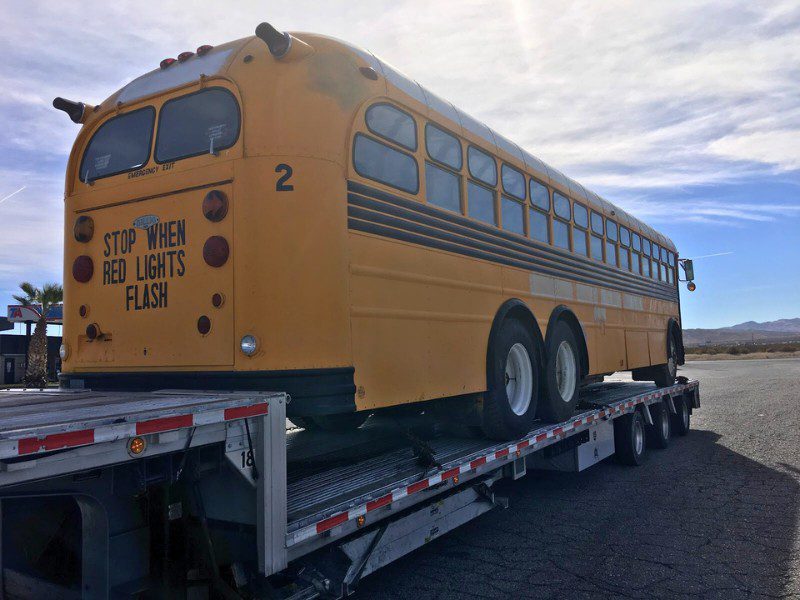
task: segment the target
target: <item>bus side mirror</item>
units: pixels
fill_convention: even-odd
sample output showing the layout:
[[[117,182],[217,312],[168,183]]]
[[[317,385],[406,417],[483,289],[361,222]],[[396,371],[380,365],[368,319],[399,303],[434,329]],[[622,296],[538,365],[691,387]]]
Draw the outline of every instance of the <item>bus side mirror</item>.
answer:
[[[680,261],[685,273],[685,279],[688,283],[686,288],[690,291],[693,291],[697,288],[693,281],[694,277],[693,262],[691,259],[684,259]]]

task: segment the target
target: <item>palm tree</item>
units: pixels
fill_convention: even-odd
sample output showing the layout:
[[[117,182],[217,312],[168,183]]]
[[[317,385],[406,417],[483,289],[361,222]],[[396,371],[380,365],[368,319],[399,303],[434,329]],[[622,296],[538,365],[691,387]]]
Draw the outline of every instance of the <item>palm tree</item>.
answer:
[[[47,328],[46,316],[53,305],[60,303],[63,299],[63,287],[55,283],[46,284],[40,289],[28,282],[22,282],[19,287],[25,295],[13,295],[14,299],[26,307],[35,304],[41,305],[41,313],[38,318],[28,351],[27,367],[24,381],[25,387],[45,387],[48,381],[47,368],[48,363]]]

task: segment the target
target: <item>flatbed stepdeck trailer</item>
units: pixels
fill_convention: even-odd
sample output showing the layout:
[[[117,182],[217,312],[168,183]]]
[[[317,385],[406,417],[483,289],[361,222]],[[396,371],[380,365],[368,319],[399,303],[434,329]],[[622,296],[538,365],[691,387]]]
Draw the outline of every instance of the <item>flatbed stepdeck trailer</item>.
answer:
[[[564,423],[539,425],[518,441],[499,443],[387,417],[373,417],[359,430],[341,435],[287,428],[285,393],[169,391],[138,393],[75,391],[0,391],[0,588],[6,597],[105,598],[206,587],[225,597],[340,597],[351,593],[361,578],[460,525],[505,502],[492,491],[498,479],[523,477],[528,469],[582,470],[615,454],[634,464],[644,452],[644,432],[668,437],[670,422],[674,433],[687,433],[691,411],[699,406],[699,383],[686,380],[664,389],[646,383],[610,382],[584,387],[578,412]],[[78,561],[66,575],[52,564],[55,555]]]

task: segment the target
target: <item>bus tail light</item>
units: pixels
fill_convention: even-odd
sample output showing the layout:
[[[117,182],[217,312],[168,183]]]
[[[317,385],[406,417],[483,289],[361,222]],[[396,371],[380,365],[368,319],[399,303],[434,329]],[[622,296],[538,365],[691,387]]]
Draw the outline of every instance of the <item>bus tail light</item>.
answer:
[[[97,339],[101,334],[99,326],[94,322],[86,327],[86,337],[91,341]]]
[[[74,227],[74,236],[77,242],[86,243],[92,239],[94,231],[94,223],[91,217],[83,215],[76,220]]]
[[[170,66],[177,61],[173,58],[164,58],[160,63],[160,67],[161,69],[165,69]]]
[[[188,51],[184,51],[186,52],[181,52],[178,56],[178,60],[179,62],[183,62],[194,56],[194,52]]]
[[[206,316],[204,315],[198,318],[197,325],[198,332],[202,335],[206,335],[210,332],[211,326],[211,320]]]
[[[202,56],[209,52],[209,51],[213,49],[213,45],[204,44],[206,45],[202,45],[197,48],[196,52],[198,56]]]
[[[217,190],[212,190],[205,195],[202,206],[202,210],[205,217],[212,222],[219,222],[227,215],[228,209],[228,200],[227,196],[224,192]]]
[[[81,255],[75,259],[72,269],[73,276],[78,282],[85,283],[91,279],[93,275],[93,261],[89,256]]]
[[[205,243],[203,249],[203,258],[208,265],[214,267],[220,267],[226,263],[229,256],[229,246],[227,240],[221,236],[211,236]]]

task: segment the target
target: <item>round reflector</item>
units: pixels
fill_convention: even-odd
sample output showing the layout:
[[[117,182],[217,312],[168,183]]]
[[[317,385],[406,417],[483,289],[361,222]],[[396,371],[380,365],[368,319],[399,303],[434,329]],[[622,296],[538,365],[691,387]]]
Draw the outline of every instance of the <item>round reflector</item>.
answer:
[[[76,241],[84,243],[88,242],[92,239],[94,231],[94,223],[91,217],[83,215],[76,220],[74,227],[74,236]]]
[[[198,319],[197,323],[197,327],[200,334],[204,335],[208,334],[211,328],[211,321],[207,316],[203,315]]]
[[[213,190],[207,193],[203,201],[202,208],[204,216],[209,220],[213,222],[219,222],[227,215],[228,209],[228,200],[227,196],[224,192],[217,190]]]
[[[203,249],[203,257],[206,263],[213,267],[220,267],[226,263],[229,255],[229,248],[227,240],[221,236],[211,236],[205,243]]]
[[[175,62],[176,62],[176,59],[172,58],[164,58],[160,63],[160,68],[163,69],[167,68]]]
[[[89,311],[89,309],[87,305],[81,305],[79,308],[79,315],[83,318],[84,318],[88,315]]]
[[[97,338],[100,334],[100,330],[98,325],[94,323],[91,324],[86,327],[86,335],[89,340],[93,340]]]
[[[212,304],[215,308],[220,308],[224,303],[224,297],[222,294],[218,293],[214,293],[212,296],[211,300]]]
[[[75,259],[72,270],[73,276],[78,282],[84,283],[89,281],[93,275],[93,261],[89,256],[81,255]]]
[[[205,44],[207,45],[202,45],[198,47],[196,51],[199,56],[201,56],[205,54],[212,49],[213,49],[213,45],[209,45]]]
[[[240,345],[242,351],[245,355],[250,356],[254,355],[257,349],[257,339],[252,335],[248,334],[243,336],[241,340]]]
[[[178,59],[181,63],[188,59],[194,56],[194,52],[188,51],[184,51],[186,52],[182,52],[178,55]]]

